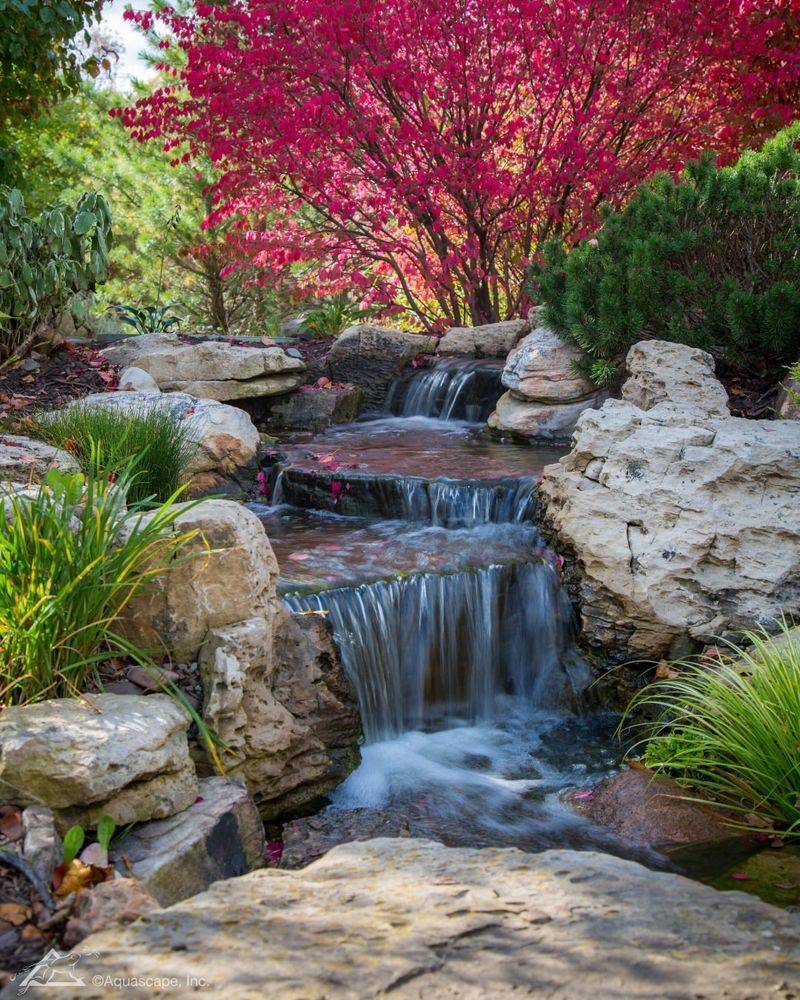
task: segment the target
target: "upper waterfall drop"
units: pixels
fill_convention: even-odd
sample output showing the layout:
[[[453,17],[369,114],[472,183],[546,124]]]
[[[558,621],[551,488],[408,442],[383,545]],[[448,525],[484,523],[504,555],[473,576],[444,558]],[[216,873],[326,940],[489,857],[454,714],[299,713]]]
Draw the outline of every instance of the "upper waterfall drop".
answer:
[[[385,407],[386,413],[404,417],[429,417],[449,421],[485,422],[503,391],[501,383],[502,363],[498,361],[481,361],[452,358],[437,360],[432,366],[403,372],[391,385]]]

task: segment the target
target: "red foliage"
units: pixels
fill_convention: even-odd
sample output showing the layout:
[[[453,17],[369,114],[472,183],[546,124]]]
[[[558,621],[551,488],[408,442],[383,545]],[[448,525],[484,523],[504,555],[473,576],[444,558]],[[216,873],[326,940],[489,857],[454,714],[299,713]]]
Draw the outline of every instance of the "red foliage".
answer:
[[[169,17],[169,25],[188,56],[180,81],[122,113],[136,139],[163,138],[178,160],[206,153],[222,172],[209,225],[231,216],[250,259],[278,274],[304,270],[318,292],[356,287],[368,302],[410,304],[427,326],[442,316],[453,322],[483,322],[519,312],[523,269],[544,238],[557,234],[572,240],[595,227],[601,203],[617,203],[656,169],[675,170],[704,148],[716,148],[724,158],[791,116],[800,72],[796,27],[800,0],[454,0],[235,0],[219,6],[198,5],[192,18]]]

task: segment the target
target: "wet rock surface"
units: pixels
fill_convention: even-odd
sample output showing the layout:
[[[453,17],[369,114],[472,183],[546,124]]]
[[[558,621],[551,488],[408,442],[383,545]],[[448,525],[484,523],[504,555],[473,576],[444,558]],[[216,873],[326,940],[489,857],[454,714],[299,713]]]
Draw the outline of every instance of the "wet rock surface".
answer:
[[[378,408],[382,406],[389,384],[394,376],[415,358],[421,355],[433,353],[436,347],[436,338],[427,335],[407,334],[400,330],[365,324],[359,324],[346,329],[334,342],[328,354],[326,365],[329,376],[335,381],[350,383],[362,388],[367,405]]]
[[[246,997],[257,995],[304,998],[399,996],[474,997],[548,996],[581,1000],[704,996],[745,998],[768,995],[787,1000],[800,988],[800,930],[793,917],[739,893],[722,894],[673,874],[652,872],[632,862],[590,852],[552,851],[530,856],[515,850],[466,850],[402,838],[344,845],[300,872],[263,870],[211,887],[208,891],[166,910],[152,912],[132,926],[91,936],[82,944],[85,986],[63,986],[63,994],[95,998],[114,995],[96,976],[138,976],[176,977],[181,985],[147,990],[147,996],[182,995],[188,976],[202,977],[207,996]]]
[[[270,425],[286,429],[301,430],[320,430],[334,423],[345,423],[356,419],[363,407],[364,397],[363,391],[359,387],[345,384],[344,385],[325,387],[305,387],[273,406],[270,411],[269,418]]]

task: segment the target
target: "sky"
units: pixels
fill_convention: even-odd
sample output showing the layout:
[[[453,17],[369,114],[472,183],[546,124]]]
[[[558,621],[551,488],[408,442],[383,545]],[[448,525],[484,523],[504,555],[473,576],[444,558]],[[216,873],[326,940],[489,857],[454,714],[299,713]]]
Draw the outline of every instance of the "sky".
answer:
[[[144,78],[151,72],[138,58],[138,54],[142,47],[142,40],[129,22],[123,20],[123,13],[128,6],[138,9],[148,9],[150,5],[140,0],[111,0],[102,7],[101,26],[124,46],[115,73],[118,84],[123,85],[133,77]]]

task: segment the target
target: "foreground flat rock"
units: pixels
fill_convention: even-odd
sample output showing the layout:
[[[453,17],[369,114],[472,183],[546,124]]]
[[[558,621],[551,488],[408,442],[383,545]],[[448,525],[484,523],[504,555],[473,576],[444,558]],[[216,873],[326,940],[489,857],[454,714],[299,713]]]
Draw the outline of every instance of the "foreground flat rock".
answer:
[[[137,698],[111,694],[95,694],[89,699],[55,699],[21,707],[7,707],[0,716],[0,785],[3,801],[24,805],[42,804],[52,809],[62,830],[76,822],[91,829],[106,812],[120,825],[169,816],[189,806],[196,799],[198,784],[187,741],[188,716],[172,699],[164,695]]]
[[[60,986],[65,996],[108,997],[116,995],[102,977],[173,977],[180,985],[130,987],[125,996],[187,995],[187,977],[204,980],[202,996],[237,998],[264,996],[308,1000],[383,996],[488,998],[529,996],[579,1000],[630,1000],[634,998],[791,998],[800,988],[800,928],[795,917],[738,892],[724,894],[673,874],[655,873],[626,860],[590,852],[553,851],[531,856],[512,849],[451,849],[430,841],[381,839],[340,846],[303,871],[262,870],[211,887],[208,891],[171,908],[151,913],[130,927],[94,935],[83,942],[80,970],[85,986]]]

